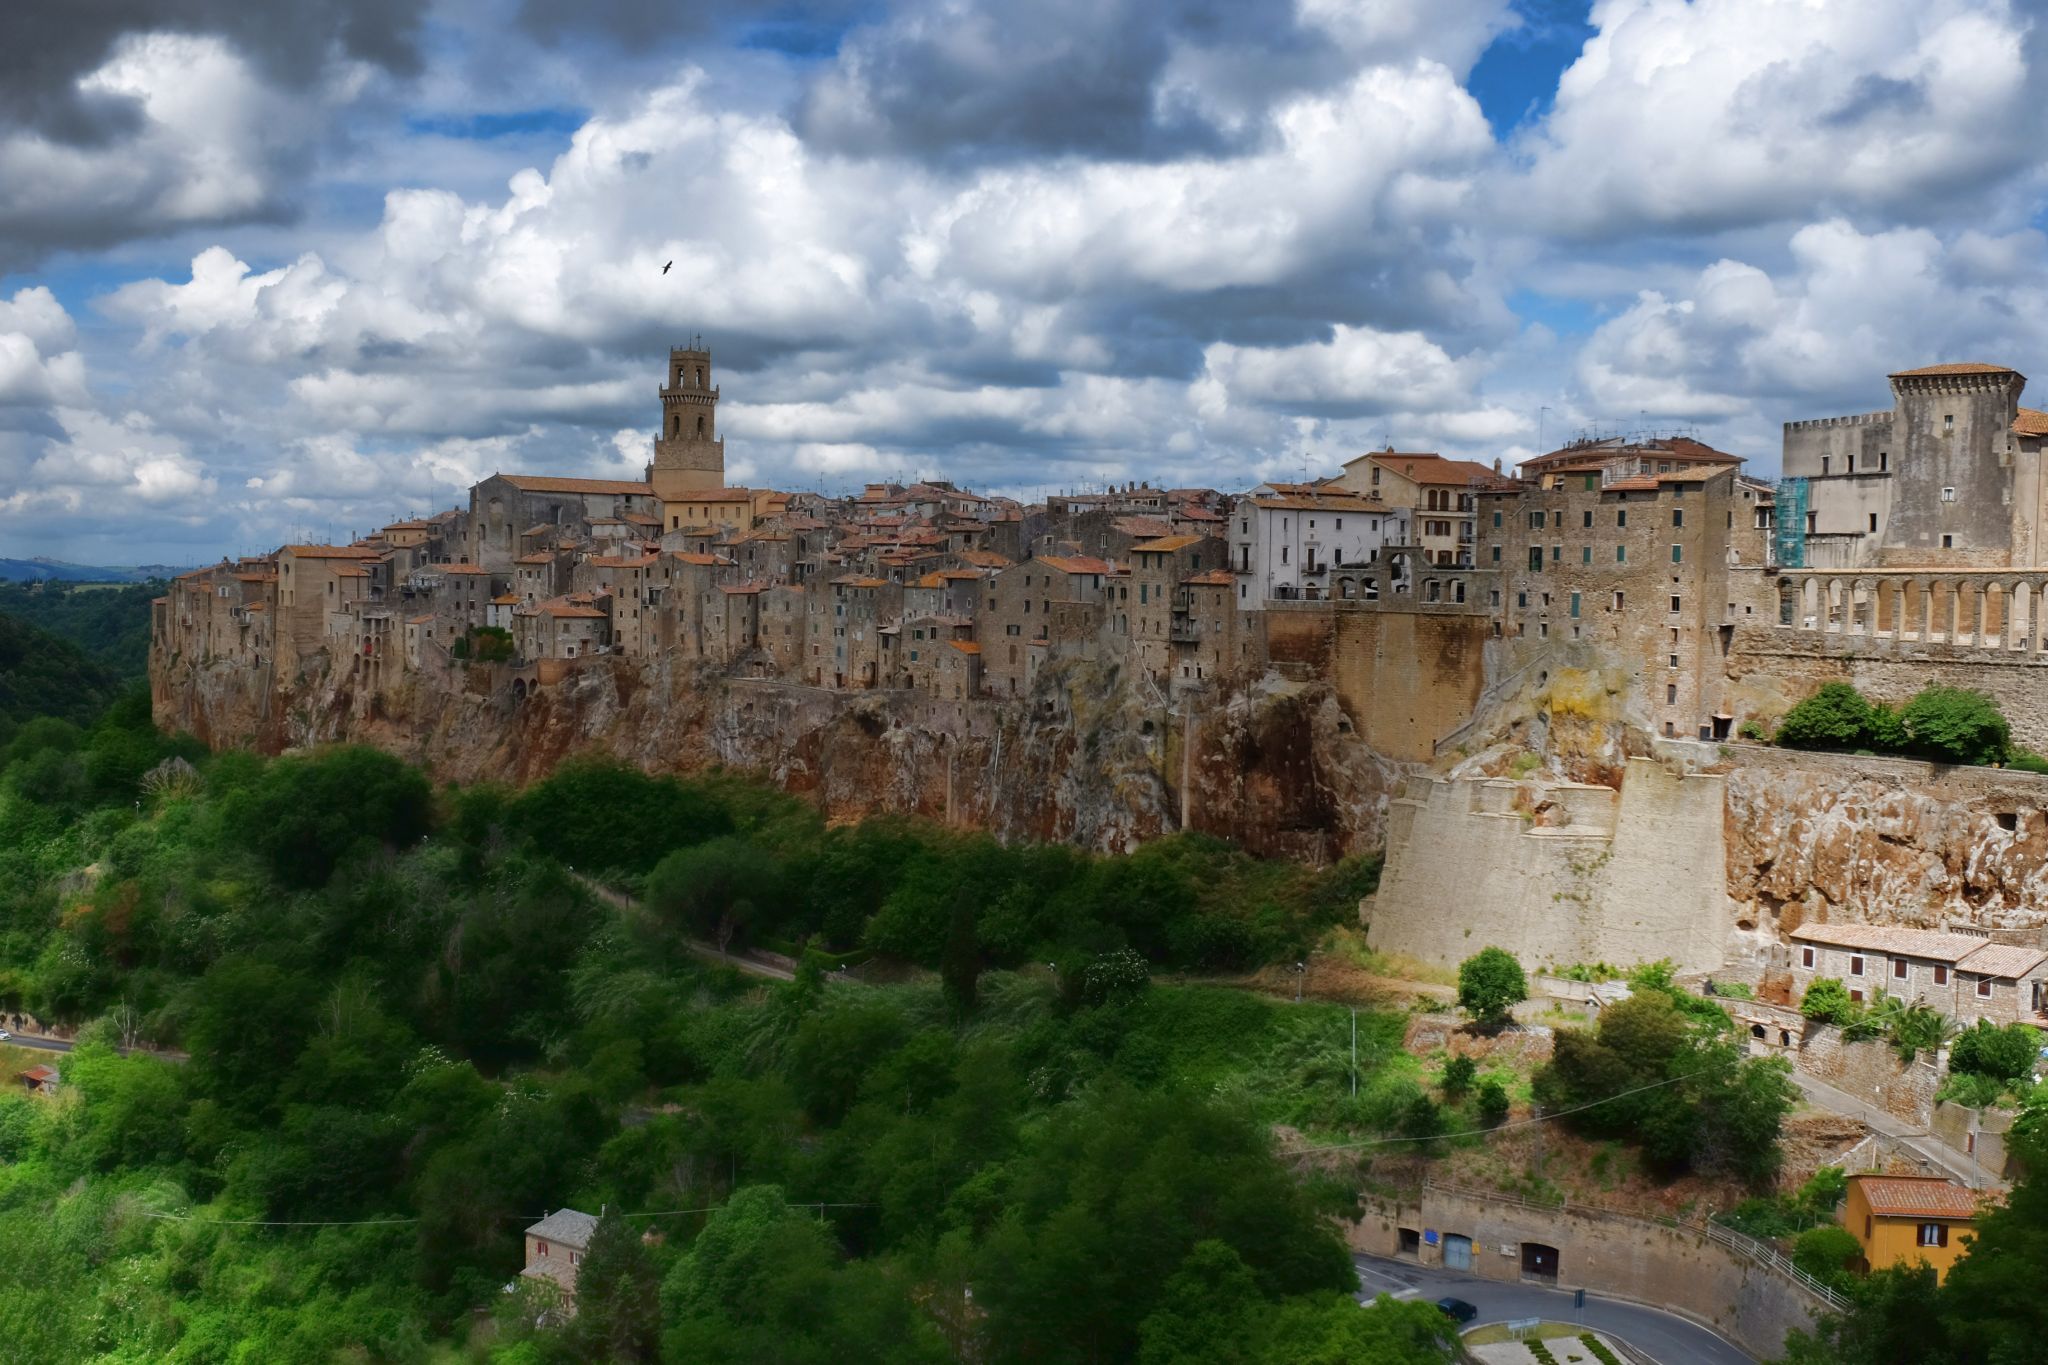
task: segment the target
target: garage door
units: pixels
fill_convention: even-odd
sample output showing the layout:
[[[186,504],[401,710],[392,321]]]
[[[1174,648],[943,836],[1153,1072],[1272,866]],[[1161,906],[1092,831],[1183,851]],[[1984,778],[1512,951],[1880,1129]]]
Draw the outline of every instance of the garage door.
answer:
[[[1472,1245],[1470,1237],[1448,1233],[1444,1240],[1444,1264],[1446,1268],[1469,1271],[1472,1265]]]

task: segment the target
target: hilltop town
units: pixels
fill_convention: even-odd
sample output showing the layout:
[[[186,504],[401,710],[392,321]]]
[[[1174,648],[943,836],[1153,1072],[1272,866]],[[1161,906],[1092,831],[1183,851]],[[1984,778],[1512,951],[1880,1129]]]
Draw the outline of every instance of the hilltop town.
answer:
[[[220,667],[256,669],[275,688],[329,673],[361,714],[404,679],[474,685],[457,664],[491,661],[495,680],[520,701],[580,670],[676,660],[838,692],[900,690],[953,701],[1023,698],[1056,660],[1115,655],[1169,701],[1216,691],[1269,671],[1330,680],[1366,744],[1398,761],[1430,761],[1499,699],[1502,685],[1550,662],[1622,670],[1625,720],[1651,735],[1719,740],[1784,709],[1790,658],[1819,649],[1862,659],[2040,653],[2039,570],[2048,571],[2041,455],[2048,415],[2018,406],[2024,377],[1995,365],[1947,365],[1893,374],[1891,411],[1786,423],[1782,484],[1746,476],[1743,458],[1683,436],[1581,439],[1504,473],[1499,466],[1389,449],[1365,452],[1320,480],[1264,484],[1238,495],[1135,483],[1029,505],[935,481],[872,485],[850,499],[727,486],[709,350],[671,351],[652,463],[636,482],[501,472],[474,485],[467,504],[339,545],[298,544],[184,574],[155,608],[153,668],[167,709],[179,674]]]

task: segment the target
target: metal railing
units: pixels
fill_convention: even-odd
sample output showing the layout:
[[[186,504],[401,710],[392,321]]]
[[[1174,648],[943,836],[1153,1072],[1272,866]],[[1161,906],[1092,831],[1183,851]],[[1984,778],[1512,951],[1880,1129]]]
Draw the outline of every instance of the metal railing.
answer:
[[[1504,1192],[1429,1180],[1424,1182],[1424,1189],[1486,1202],[1511,1205],[1551,1214],[1574,1213],[1656,1227],[1696,1232],[1739,1255],[1781,1274],[1831,1312],[1846,1313],[1851,1306],[1849,1300],[1797,1266],[1775,1248],[1709,1220],[1656,1219],[1594,1202],[1565,1200],[1548,1202]]]

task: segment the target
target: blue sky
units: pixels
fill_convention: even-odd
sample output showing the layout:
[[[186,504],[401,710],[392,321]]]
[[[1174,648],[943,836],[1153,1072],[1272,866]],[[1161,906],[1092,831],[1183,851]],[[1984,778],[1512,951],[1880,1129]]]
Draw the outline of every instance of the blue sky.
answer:
[[[906,472],[1017,494],[1141,477],[1226,488],[1335,465],[1378,441],[1512,464],[1576,429],[1687,428],[1773,472],[1782,420],[1882,405],[1888,369],[1950,358],[2048,364],[2044,38],[2032,5],[2006,0],[1377,0],[753,0],[684,9],[647,0],[389,0],[375,7],[193,0],[177,33],[94,12],[37,36],[0,18],[0,552],[107,561],[187,560],[454,503],[469,480],[502,468],[630,475],[647,458],[662,345],[697,330],[713,344],[733,480],[829,490]]]

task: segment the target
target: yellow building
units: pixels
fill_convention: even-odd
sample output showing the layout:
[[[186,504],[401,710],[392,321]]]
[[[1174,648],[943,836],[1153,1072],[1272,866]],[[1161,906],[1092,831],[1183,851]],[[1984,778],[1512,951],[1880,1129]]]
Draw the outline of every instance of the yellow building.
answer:
[[[1851,1175],[1843,1216],[1844,1227],[1858,1240],[1868,1271],[1925,1261],[1940,1277],[1964,1254],[1979,1207],[1977,1194],[1962,1185],[1941,1176]]]

